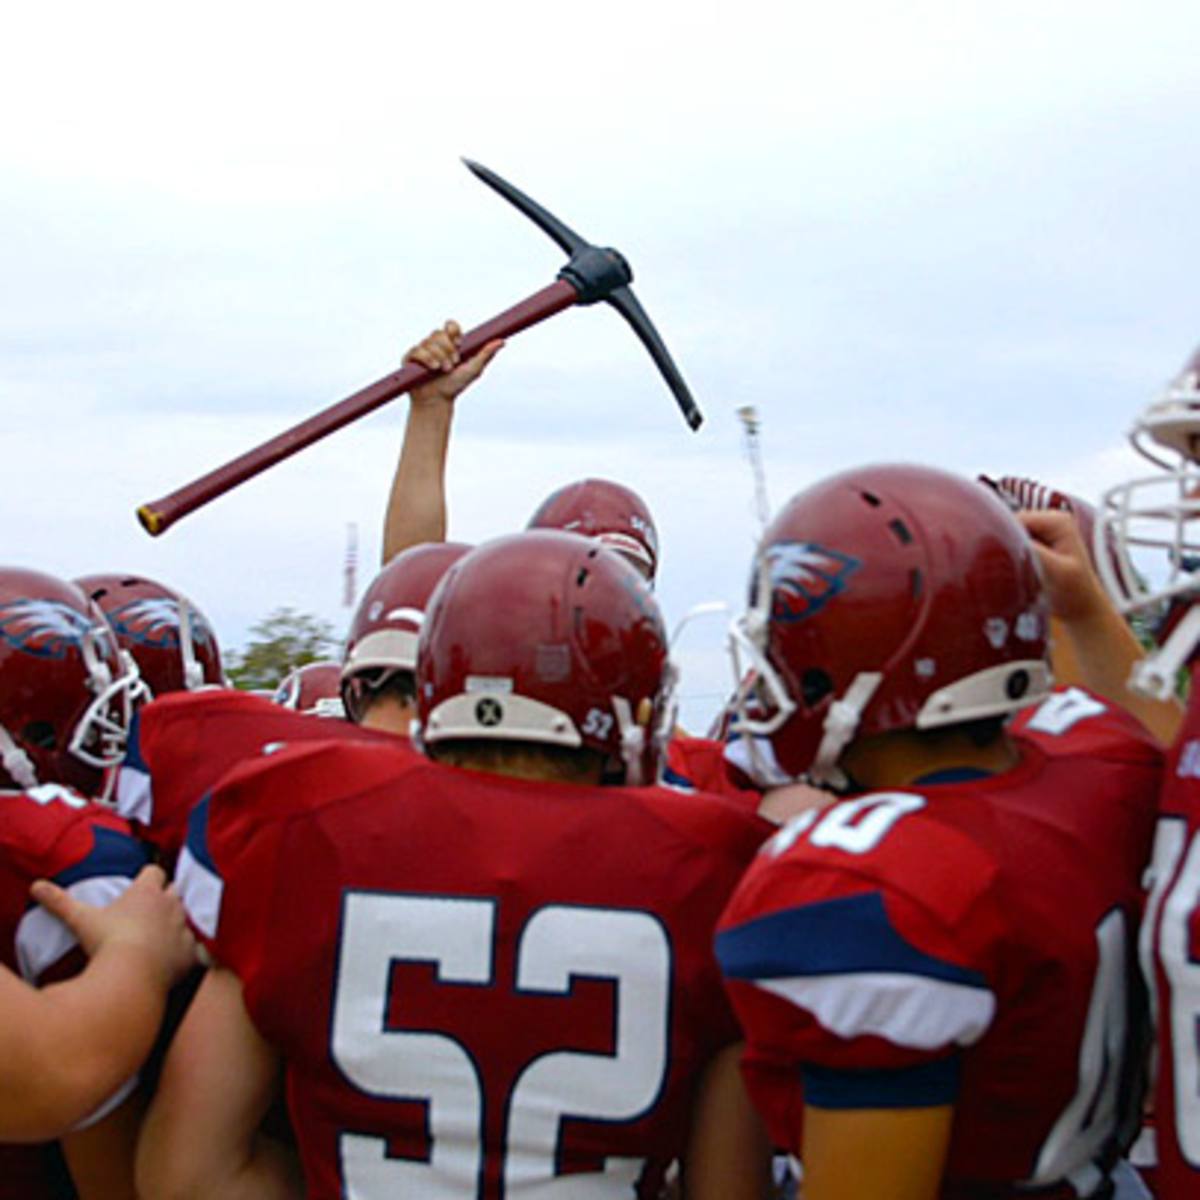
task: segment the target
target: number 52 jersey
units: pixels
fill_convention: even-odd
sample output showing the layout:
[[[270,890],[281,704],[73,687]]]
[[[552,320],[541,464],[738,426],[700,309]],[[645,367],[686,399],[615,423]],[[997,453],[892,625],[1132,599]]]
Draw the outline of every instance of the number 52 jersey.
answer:
[[[1135,1128],[1146,1037],[1134,952],[1144,868],[1150,847],[1162,756],[1130,719],[1075,689],[1056,694],[1013,724],[1021,762],[1001,773],[865,795],[792,821],[764,847],[722,917],[717,952],[747,1038],[746,1079],[777,1143],[798,1149],[805,1103],[823,1108],[956,1107],[942,1193],[945,1197],[1016,1197],[1038,1187],[1055,1196],[1105,1195],[1105,1176]]]
[[[400,747],[325,743],[294,747],[230,774],[192,820],[183,893],[217,958],[241,978],[248,1015],[286,1063],[288,1101],[311,1196],[537,1197],[656,1197],[665,1165],[681,1151],[698,1073],[716,1051],[738,1039],[710,944],[718,913],[769,827],[719,798],[666,791],[535,783],[440,766]]]

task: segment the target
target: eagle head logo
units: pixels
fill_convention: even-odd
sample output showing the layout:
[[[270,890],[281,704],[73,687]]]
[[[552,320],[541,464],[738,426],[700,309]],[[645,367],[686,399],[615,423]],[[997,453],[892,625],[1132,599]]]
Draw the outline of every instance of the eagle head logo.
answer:
[[[766,555],[771,591],[771,620],[794,623],[818,613],[832,598],[845,591],[849,577],[862,565],[860,560],[813,543],[779,542],[766,548]]]

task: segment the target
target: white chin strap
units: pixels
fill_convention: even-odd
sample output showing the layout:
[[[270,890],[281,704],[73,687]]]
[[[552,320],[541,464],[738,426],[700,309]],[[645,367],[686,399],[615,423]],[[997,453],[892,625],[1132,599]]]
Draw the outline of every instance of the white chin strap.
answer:
[[[37,786],[39,781],[33,764],[26,752],[17,745],[5,727],[0,724],[0,764],[10,777],[21,789],[26,790]]]
[[[1139,694],[1158,700],[1165,700],[1174,695],[1178,676],[1200,641],[1200,605],[1193,604],[1160,648],[1135,664],[1130,674],[1129,687]]]
[[[884,678],[881,672],[859,672],[842,697],[832,702],[823,723],[823,735],[812,764],[807,774],[813,783],[843,790],[848,784],[848,779],[837,763],[842,753],[855,736],[863,712]]]

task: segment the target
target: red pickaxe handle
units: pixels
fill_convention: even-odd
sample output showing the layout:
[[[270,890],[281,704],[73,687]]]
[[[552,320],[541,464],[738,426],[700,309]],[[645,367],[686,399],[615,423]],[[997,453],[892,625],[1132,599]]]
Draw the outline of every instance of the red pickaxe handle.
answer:
[[[434,377],[437,372],[413,363],[382,378],[266,442],[155,501],[143,504],[136,510],[139,521],[152,536],[160,534],[181,518],[255,475]],[[468,359],[490,341],[510,336],[538,323],[579,302],[579,289],[562,278],[466,334],[460,348],[462,359]]]

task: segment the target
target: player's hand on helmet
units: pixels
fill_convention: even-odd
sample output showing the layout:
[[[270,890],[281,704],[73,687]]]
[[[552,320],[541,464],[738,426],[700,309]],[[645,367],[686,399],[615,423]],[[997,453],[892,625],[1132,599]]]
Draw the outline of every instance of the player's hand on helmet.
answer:
[[[141,954],[150,970],[167,986],[179,979],[196,963],[196,942],[187,926],[181,901],[160,867],[146,866],[116,901],[101,908],[78,900],[65,890],[47,880],[38,880],[31,887],[31,896],[48,911],[67,925],[90,958],[109,945],[131,946]]]
[[[1109,605],[1106,592],[1092,565],[1091,558],[1074,514],[1068,511],[1057,509],[1037,510],[1025,509],[1016,516],[1031,537],[1041,566],[1052,615],[1067,622],[1089,617]]]
[[[462,330],[456,321],[448,320],[441,328],[433,331],[421,342],[409,350],[404,357],[405,364],[418,363],[440,373],[431,381],[412,390],[410,400],[415,405],[427,405],[452,402],[462,391],[477,379],[504,344],[503,340],[494,340],[488,343],[474,356],[464,363],[461,359]]]

